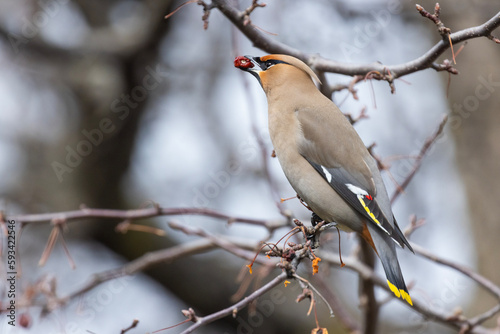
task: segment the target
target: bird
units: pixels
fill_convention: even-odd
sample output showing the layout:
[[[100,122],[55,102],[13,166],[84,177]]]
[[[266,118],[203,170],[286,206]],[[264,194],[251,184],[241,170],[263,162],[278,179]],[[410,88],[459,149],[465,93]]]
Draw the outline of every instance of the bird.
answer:
[[[287,179],[297,194],[321,220],[331,223],[348,232],[357,232],[374,250],[380,259],[387,278],[388,286],[395,296],[404,300],[409,304],[413,304],[402,274],[396,252],[396,245],[414,252],[398,225],[393,213],[388,194],[376,162],[347,118],[331,100],[322,94],[315,83],[320,81],[314,71],[302,61],[292,56],[279,54],[271,54],[260,57],[239,56],[234,59],[234,66],[253,75],[259,82],[266,94],[268,105],[268,123],[271,140],[276,155]]]

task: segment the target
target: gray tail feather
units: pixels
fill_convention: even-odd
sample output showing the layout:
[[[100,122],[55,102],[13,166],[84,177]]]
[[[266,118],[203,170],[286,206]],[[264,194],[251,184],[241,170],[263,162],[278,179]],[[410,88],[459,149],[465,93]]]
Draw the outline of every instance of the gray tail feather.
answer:
[[[399,227],[394,215],[393,214],[394,227],[393,234],[393,238],[403,249],[405,244],[411,252],[414,253],[415,253],[413,249],[406,238],[404,234]]]
[[[395,245],[394,241],[387,235],[382,232],[379,228],[368,223],[367,225],[377,252],[382,263],[391,291],[398,297],[402,298],[412,305],[412,303],[399,264],[397,257]]]

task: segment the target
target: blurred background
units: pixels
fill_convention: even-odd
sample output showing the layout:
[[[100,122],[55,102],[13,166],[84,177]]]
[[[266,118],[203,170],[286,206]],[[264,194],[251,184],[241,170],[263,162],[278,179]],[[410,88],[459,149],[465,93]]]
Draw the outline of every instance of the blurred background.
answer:
[[[75,210],[84,205],[97,208],[130,209],[151,205],[152,200],[163,207],[208,207],[230,215],[261,219],[282,219],[275,201],[295,195],[283,175],[276,159],[269,159],[270,173],[277,186],[277,194],[270,188],[254,127],[270,155],[272,148],[267,132],[267,104],[257,80],[233,67],[235,55],[263,55],[215,8],[210,15],[208,31],[203,29],[201,6],[187,5],[166,21],[164,16],[180,5],[180,1],[135,1],[1,0],[0,11],[0,207],[7,215]],[[369,117],[355,125],[366,145],[377,144],[373,152],[392,164],[392,177],[400,183],[411,169],[413,159],[390,160],[392,156],[415,156],[446,113],[450,118],[443,135],[432,148],[406,192],[394,203],[394,212],[403,230],[413,214],[427,221],[410,239],[441,256],[472,268],[499,285],[498,259],[500,166],[500,74],[498,68],[500,47],[485,38],[470,40],[457,58],[458,77],[428,69],[396,80],[396,93],[392,95],[386,82],[365,82],[357,85],[359,101],[343,90],[332,97],[344,112],[357,116],[364,107]],[[209,314],[232,304],[231,297],[239,287],[236,277],[246,262],[220,250],[157,266],[146,273],[103,284],[62,309],[44,315],[36,306],[27,311],[32,320],[29,329],[13,328],[1,320],[0,333],[117,333],[138,318],[141,325],[130,333],[151,332],[185,320],[180,311],[192,306],[198,314]],[[433,23],[417,14],[415,3],[405,0],[308,1],[269,0],[266,6],[251,13],[252,24],[272,33],[272,38],[309,53],[344,62],[400,64],[420,56],[440,39]],[[57,293],[63,296],[84,284],[92,274],[119,266],[145,253],[195,239],[166,228],[170,219],[214,233],[259,240],[268,236],[266,230],[204,217],[175,216],[139,222],[167,229],[166,238],[142,233],[117,234],[113,229],[119,221],[89,220],[70,223],[64,236],[77,267],[72,271],[60,243],[43,268],[37,265],[52,228],[49,224],[31,225],[25,230],[19,246],[23,272],[16,285],[19,292],[38,282],[57,282]],[[464,276],[403,251],[398,254],[407,282],[413,283],[412,296],[448,313],[460,310],[471,317],[495,305],[495,301]],[[243,309],[237,319],[224,319],[202,328],[196,333],[234,333],[247,325],[247,333],[308,333],[315,325],[313,317],[306,317],[308,303],[295,304],[298,289],[276,288],[283,294],[279,302],[265,295],[276,306],[258,322]],[[453,333],[449,328],[427,321],[401,303],[391,301],[381,309],[380,333]],[[443,22],[454,31],[480,24],[499,12],[500,4],[485,0],[440,1]],[[343,268],[322,269],[324,275],[354,318],[360,319],[357,275]],[[319,303],[320,324],[331,332],[344,331],[336,318],[329,318],[326,305]],[[282,206],[304,221],[309,221],[309,212],[293,199]],[[343,233],[342,246],[346,255],[355,247],[356,239]],[[352,78],[328,73],[329,84],[347,84]],[[332,232],[325,249],[337,250],[336,232]],[[389,194],[396,190],[395,182],[384,172]],[[423,0],[420,4],[432,12],[435,3]],[[270,238],[276,242],[287,230],[281,229]],[[240,9],[248,7],[252,1],[239,0]],[[7,298],[0,282],[0,300]],[[184,327],[164,332],[177,333]],[[452,56],[448,50],[441,60]]]

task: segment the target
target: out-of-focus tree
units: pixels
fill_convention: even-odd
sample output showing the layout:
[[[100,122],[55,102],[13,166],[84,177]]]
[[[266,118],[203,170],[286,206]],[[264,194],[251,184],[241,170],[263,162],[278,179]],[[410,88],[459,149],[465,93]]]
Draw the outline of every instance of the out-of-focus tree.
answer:
[[[1,83],[4,105],[1,109],[0,153],[4,161],[0,166],[7,176],[0,183],[6,217],[25,223],[18,247],[23,259],[48,262],[55,259],[57,247],[66,239],[70,255],[79,241],[97,240],[132,262],[97,274],[96,278],[57,297],[33,282],[44,281],[44,273],[34,268],[24,269],[35,276],[19,278],[20,305],[30,308],[32,316],[66,306],[77,317],[76,301],[116,277],[146,271],[191,310],[184,313],[191,320],[213,321],[220,310],[224,316],[232,313],[235,305],[251,309],[248,315],[239,308],[235,319],[228,316],[215,323],[197,329],[206,333],[234,332],[303,333],[315,326],[305,315],[310,305],[292,303],[303,288],[315,297],[317,310],[327,309],[319,294],[323,295],[338,317],[332,320],[320,310],[320,323],[339,331],[371,333],[378,327],[387,332],[457,331],[487,332],[481,323],[489,318],[491,328],[498,310],[498,273],[495,269],[496,168],[498,160],[496,121],[500,80],[495,66],[500,47],[485,37],[472,39],[456,57],[457,65],[443,62],[444,56],[426,62],[412,54],[405,58],[418,60],[400,65],[377,63],[375,57],[358,65],[330,60],[348,56],[357,57],[375,51],[390,59],[396,54],[392,45],[383,46],[383,36],[400,35],[389,23],[416,22],[428,28],[428,35],[413,43],[430,46],[442,38],[431,21],[419,16],[414,7],[399,1],[364,2],[362,8],[347,2],[320,1],[313,3],[282,1],[261,9],[258,1],[191,1],[165,21],[164,16],[182,3],[171,1],[10,1],[0,3],[0,65],[6,73]],[[309,218],[298,202],[280,204],[277,197],[292,192],[270,155],[272,148],[263,130],[265,122],[256,112],[263,102],[253,95],[253,87],[228,74],[235,51],[250,49],[253,43],[259,53],[288,53],[303,59],[321,74],[323,92],[338,102],[343,96],[350,102],[361,96],[364,106],[371,105],[370,93],[380,104],[394,87],[399,95],[409,74],[429,67],[443,71],[443,90],[447,90],[450,75],[449,100],[451,112],[448,123],[456,142],[456,159],[466,187],[474,239],[472,248],[477,250],[477,272],[464,268],[465,277],[472,277],[493,299],[480,293],[464,317],[459,311],[430,302],[440,298],[426,295],[417,279],[414,310],[387,305],[409,319],[401,321],[383,315],[384,302],[377,304],[373,294],[362,292],[360,300],[346,290],[354,286],[348,268],[359,274],[360,281],[387,289],[384,279],[358,258],[357,241],[341,242],[347,255],[347,269],[332,269],[331,280],[326,268],[338,266],[336,233],[330,233],[321,250],[323,272],[311,279],[321,294],[297,278],[294,287],[276,287],[287,278],[259,257],[254,281],[241,273],[236,280],[243,262],[234,260],[234,255],[249,263],[261,239],[275,243],[291,226],[290,211],[304,221]],[[498,5],[485,1],[444,3],[440,18],[452,33],[487,22],[498,10]],[[422,129],[416,125],[408,132],[429,134],[428,144],[404,147],[404,154],[418,152],[408,165],[416,171],[441,132],[430,126]],[[461,272],[456,263],[416,246],[418,254]],[[403,134],[393,125],[406,125],[402,111],[378,132]],[[257,19],[266,20],[281,33],[277,37],[262,31]],[[22,242],[26,235],[40,241],[51,240],[44,248],[30,247]],[[425,205],[413,197],[417,187],[408,189],[407,201],[413,203],[411,214]],[[162,315],[162,310],[149,311],[165,317],[165,323],[148,324],[156,330],[173,324],[175,317]],[[253,289],[263,302],[249,305],[243,297]],[[413,91],[403,107],[410,110],[422,94]],[[398,183],[414,179],[410,169],[396,175]],[[62,261],[54,274],[59,280],[69,276]],[[320,26],[305,37],[298,31],[310,28],[302,21]],[[364,122],[381,122],[372,107]],[[347,41],[334,33],[355,31],[353,40]],[[125,304],[115,312],[132,320]],[[164,216],[174,216],[163,237]],[[308,10],[319,17],[307,22]],[[450,50],[444,38],[439,51]],[[374,89],[359,87],[368,80]],[[305,259],[299,275],[307,274]],[[232,223],[227,229],[220,226],[221,221]],[[109,211],[84,207],[130,210]],[[44,321],[36,318],[32,330]],[[381,168],[390,159],[380,158]],[[422,3],[429,10],[435,3]],[[358,302],[365,313],[359,316]],[[431,325],[421,318],[436,320]],[[134,211],[128,209],[140,206],[148,206]],[[81,206],[82,210],[66,213]]]

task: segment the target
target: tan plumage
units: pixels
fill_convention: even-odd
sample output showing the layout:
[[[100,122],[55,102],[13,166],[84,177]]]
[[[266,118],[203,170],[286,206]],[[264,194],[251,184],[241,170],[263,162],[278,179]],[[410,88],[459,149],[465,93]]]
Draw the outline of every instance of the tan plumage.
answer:
[[[393,241],[401,246],[405,245],[412,249],[397,225],[392,212],[388,196],[379,171],[374,160],[358,135],[347,119],[333,102],[324,96],[317,88],[313,80],[319,81],[315,73],[303,62],[293,57],[284,55],[270,55],[262,57],[236,57],[235,66],[252,74],[259,80],[267,96],[270,134],[275,151],[287,179],[299,195],[320,218],[328,222],[334,222],[344,229],[358,232],[375,250],[381,259],[388,278],[389,287],[398,296],[412,303],[400,270]]]
[[[306,65],[292,58],[294,66],[274,66],[261,74],[261,78],[266,74],[266,80],[261,80],[268,99],[269,125],[270,134],[276,154],[288,179],[297,192],[322,219],[339,223],[361,232],[361,221],[352,209],[314,169],[302,154],[305,154],[314,161],[326,167],[338,167],[337,161],[349,161],[348,166],[344,165],[349,171],[354,171],[361,176],[373,187],[373,183],[368,169],[363,160],[363,151],[367,152],[358,135],[351,126],[347,126],[348,121],[333,103],[318,90],[309,76],[300,67]],[[323,131],[322,127],[329,124],[333,125],[330,131]],[[347,159],[348,154],[359,156],[352,159]],[[342,141],[348,145],[337,145]],[[288,81],[296,84],[282,84]]]

